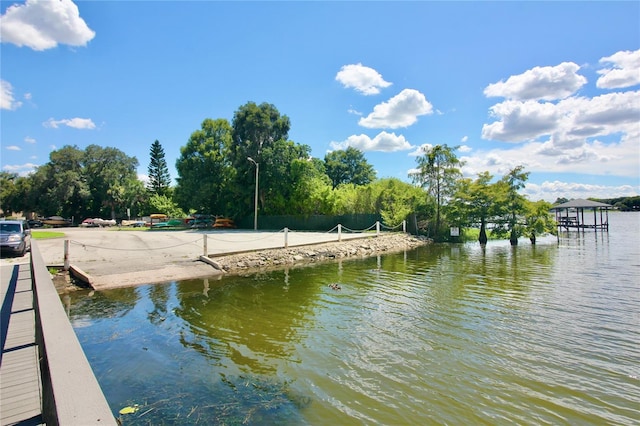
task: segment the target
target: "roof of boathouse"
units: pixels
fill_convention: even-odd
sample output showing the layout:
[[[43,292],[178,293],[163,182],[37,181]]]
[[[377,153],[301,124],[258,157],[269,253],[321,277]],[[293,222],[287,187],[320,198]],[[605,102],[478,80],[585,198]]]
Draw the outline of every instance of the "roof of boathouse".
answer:
[[[613,206],[609,204],[588,200],[581,199],[575,199],[562,204],[556,205],[551,208],[551,210],[563,210],[575,208],[604,209],[613,208]]]

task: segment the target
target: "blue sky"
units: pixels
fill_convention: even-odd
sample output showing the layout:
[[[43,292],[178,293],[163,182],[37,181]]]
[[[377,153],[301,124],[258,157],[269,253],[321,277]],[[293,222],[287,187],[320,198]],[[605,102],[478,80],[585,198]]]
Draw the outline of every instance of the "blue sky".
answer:
[[[486,170],[499,177],[514,166],[523,165],[530,175],[525,192],[532,200],[543,199],[629,196],[640,194],[640,2],[304,2],[110,1],[30,0],[25,2],[1,1],[0,125],[2,170],[24,175],[48,161],[49,153],[66,145],[115,147],[138,159],[141,178],[147,173],[150,146],[156,139],[161,142],[173,177],[180,149],[205,118],[232,118],[235,111],[249,101],[272,103],[291,120],[290,140],[311,146],[313,157],[323,158],[329,151],[353,146],[363,151],[380,178],[395,177],[408,181],[421,147],[438,144],[459,145],[458,156],[467,163],[462,170],[469,177]]]

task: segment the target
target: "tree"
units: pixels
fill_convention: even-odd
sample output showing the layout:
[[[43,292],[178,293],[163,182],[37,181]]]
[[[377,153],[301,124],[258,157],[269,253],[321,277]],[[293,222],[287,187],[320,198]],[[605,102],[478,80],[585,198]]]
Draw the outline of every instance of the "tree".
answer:
[[[137,180],[136,169],[138,163],[136,157],[129,157],[116,148],[105,148],[95,145],[90,145],[83,151],[74,146],[66,146],[51,153],[49,162],[37,168],[31,176],[30,194],[27,202],[31,210],[36,211],[46,216],[59,215],[66,217],[97,217],[110,216],[115,219],[117,212],[121,214],[126,206],[122,188],[130,186],[131,182]]]
[[[233,159],[235,164],[246,164],[246,157],[251,157],[258,161],[263,148],[267,147],[279,140],[287,140],[290,127],[290,119],[285,115],[281,115],[275,106],[267,103],[263,103],[258,106],[253,102],[248,102],[237,110],[232,121],[233,133],[233,138],[232,153],[235,158]]]
[[[185,216],[185,212],[175,204],[172,199],[164,195],[153,194],[147,201],[148,214],[159,213],[165,214],[170,217],[176,218],[180,218]]]
[[[417,183],[427,190],[428,194],[434,197],[436,206],[436,213],[435,232],[436,236],[440,233],[441,219],[441,211],[444,204],[455,192],[457,180],[463,176],[459,169],[464,164],[456,156],[454,151],[459,147],[450,147],[445,144],[431,147],[426,146],[422,148],[423,155],[417,157],[418,171],[411,175],[415,183]]]
[[[259,164],[259,209],[264,211],[268,193],[272,195],[276,193],[270,190],[271,185],[277,183],[278,178],[288,181],[288,177],[275,171],[269,171],[270,167],[274,166],[281,171],[286,170],[277,158],[262,158],[266,154],[272,157],[275,152],[289,149],[280,143],[287,143],[290,126],[290,119],[285,115],[281,115],[274,105],[266,103],[258,105],[253,102],[248,102],[237,110],[232,121],[233,137],[230,153],[231,162],[235,171],[233,182],[229,189],[234,200],[233,208],[236,215],[245,215],[254,210],[255,172],[255,165],[248,158]],[[278,211],[276,204],[281,204],[282,197],[278,196],[278,200],[269,200],[268,211]],[[287,161],[297,156],[286,154]]]
[[[74,146],[65,146],[59,150],[51,151],[49,158],[49,162],[37,168],[33,176],[33,192],[38,195],[35,210],[46,216],[57,215],[71,218],[87,216],[91,213],[95,213],[90,184],[85,178],[84,163],[85,152]],[[91,216],[98,216],[98,214],[91,214]]]
[[[150,149],[150,162],[148,168],[148,175],[149,179],[147,187],[151,192],[160,195],[166,195],[171,184],[171,179],[168,167],[165,158],[165,154],[162,146],[158,140],[155,140]]]
[[[232,141],[232,129],[228,121],[224,119],[206,119],[202,122],[201,129],[192,133],[186,145],[179,150],[181,154],[176,163],[178,177],[174,195],[176,202],[183,210],[203,213],[218,214],[224,214],[228,207],[227,203],[231,201],[228,188],[234,173],[229,157],[229,151]]]
[[[297,144],[292,141],[279,140],[265,147],[261,154],[260,175],[259,180],[260,186],[259,199],[264,215],[283,215],[291,212],[290,202],[293,196],[297,177],[293,172],[293,166],[296,162],[308,160],[311,148],[309,146]]]
[[[375,204],[376,210],[382,217],[383,221],[387,226],[394,227],[400,225],[410,214],[422,209],[426,202],[423,189],[420,188],[395,178],[390,178],[373,181],[370,185],[376,200]]]
[[[19,197],[16,187],[19,178],[17,174],[3,171],[0,171],[0,210],[4,216],[10,215],[14,212],[19,210],[18,203]]]
[[[139,163],[135,157],[129,157],[123,152],[118,149],[110,147],[103,148],[97,145],[89,145],[85,150],[82,159],[82,174],[89,187],[89,196],[92,201],[92,209],[90,213],[98,212],[100,216],[106,216],[104,208],[108,209],[111,219],[115,219],[117,210],[122,216],[122,211],[126,206],[122,196],[123,188],[129,180],[137,180],[136,170]]]
[[[452,213],[457,219],[458,224],[462,226],[476,226],[479,222],[480,230],[478,240],[484,246],[488,240],[486,230],[486,226],[489,219],[494,214],[496,203],[496,197],[494,185],[490,183],[494,177],[486,171],[479,174],[477,179],[473,181],[470,179],[461,179],[458,183],[457,189],[451,202],[451,207]]]
[[[511,245],[518,245],[518,239],[523,233],[525,228],[521,220],[526,211],[526,198],[517,192],[524,187],[530,173],[524,171],[524,166],[517,166],[506,174],[500,181],[496,183],[497,193],[497,210],[502,218],[496,229],[497,232],[508,233]]]
[[[324,160],[327,174],[331,180],[334,188],[341,184],[348,183],[356,185],[366,185],[376,179],[376,174],[373,166],[368,163],[361,151],[349,146],[346,150],[338,150],[327,153]]]
[[[530,240],[532,244],[536,245],[536,236],[545,233],[555,233],[556,229],[555,220],[550,212],[552,205],[544,200],[533,202],[526,200],[525,205],[525,230],[529,235]]]
[[[309,158],[305,159],[297,159],[291,162],[291,179],[293,183],[293,190],[288,207],[289,212],[295,212],[300,215],[328,215],[333,214],[334,204],[335,204],[331,182],[325,172],[324,162],[317,158]]]

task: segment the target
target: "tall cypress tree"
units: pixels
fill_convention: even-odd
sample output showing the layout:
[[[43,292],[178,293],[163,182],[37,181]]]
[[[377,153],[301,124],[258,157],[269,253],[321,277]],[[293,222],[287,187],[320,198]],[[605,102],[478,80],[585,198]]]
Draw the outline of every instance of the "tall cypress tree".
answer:
[[[157,139],[150,147],[150,163],[148,169],[149,180],[146,187],[152,192],[159,195],[166,195],[171,183],[171,178],[165,158],[165,154],[161,144]]]

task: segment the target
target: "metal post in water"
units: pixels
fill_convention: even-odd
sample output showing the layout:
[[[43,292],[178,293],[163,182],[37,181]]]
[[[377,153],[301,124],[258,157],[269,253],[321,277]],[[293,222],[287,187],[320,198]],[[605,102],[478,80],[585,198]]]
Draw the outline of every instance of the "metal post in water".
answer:
[[[64,244],[64,271],[68,271],[70,267],[69,262],[69,247],[70,241],[69,239],[65,239]]]
[[[208,234],[204,234],[203,237],[203,254],[206,258],[208,255],[207,236],[207,235]]]
[[[288,248],[288,231],[289,231],[287,227],[285,227],[284,230],[284,248]]]

